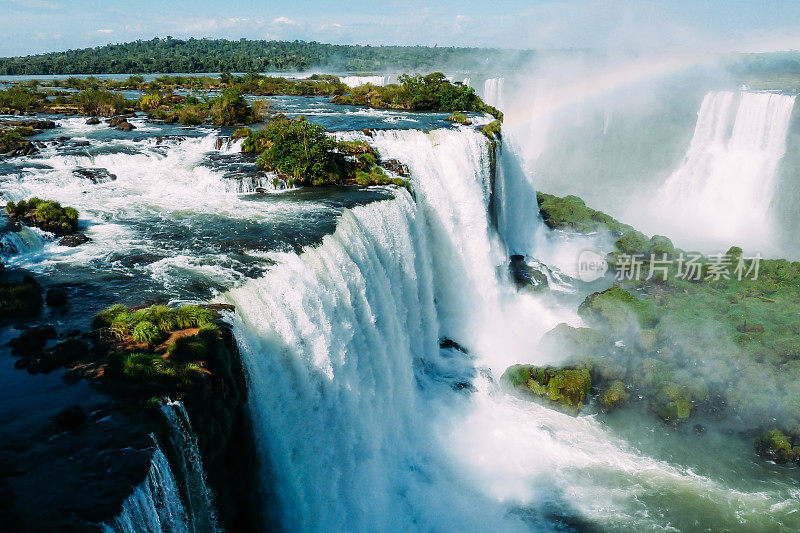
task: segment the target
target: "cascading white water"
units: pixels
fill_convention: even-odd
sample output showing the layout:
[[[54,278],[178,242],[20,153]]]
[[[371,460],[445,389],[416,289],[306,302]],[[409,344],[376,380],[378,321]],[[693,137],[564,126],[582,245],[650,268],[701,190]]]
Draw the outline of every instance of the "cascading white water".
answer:
[[[714,507],[729,524],[739,519],[741,506],[758,515],[762,500],[781,503],[790,497],[781,491],[758,494],[735,492],[709,478],[640,454],[615,437],[594,417],[574,417],[505,395],[497,387],[498,375],[513,362],[547,363],[535,348],[540,335],[560,321],[576,319],[571,311],[556,316],[531,298],[513,294],[501,272],[504,250],[489,224],[487,180],[488,158],[480,134],[465,128],[425,132],[377,132],[373,142],[383,157],[397,157],[411,169],[416,201],[400,190],[396,199],[373,203],[344,212],[335,231],[318,247],[276,257],[279,264],[264,277],[229,292],[225,298],[236,306],[235,329],[249,375],[253,416],[261,457],[269,466],[265,483],[273,483],[282,523],[289,530],[477,530],[558,529],[558,516],[581,516],[616,529],[660,529],[678,514],[652,505],[662,495],[696,499]],[[448,335],[469,348],[469,354],[437,347],[441,335]]]
[[[503,94],[505,81],[504,78],[489,78],[484,82],[483,101],[489,105],[502,109],[505,108]]]
[[[170,401],[160,406],[167,422],[168,447],[174,457],[183,489],[184,499],[170,464],[158,444],[154,452],[147,478],[133,492],[123,504],[120,514],[104,527],[106,531],[117,533],[212,533],[219,530],[212,501],[211,492],[206,483],[202,463],[195,436],[183,403]]]
[[[773,230],[771,205],[775,191],[778,167],[786,149],[786,139],[795,96],[769,93],[743,92],[739,94],[723,91],[707,93],[700,108],[693,138],[683,162],[668,178],[658,192],[655,201],[655,211],[664,213],[663,225],[678,235],[695,235],[687,240],[694,245],[706,248],[716,246],[721,249],[708,251],[723,252],[731,245],[741,245],[752,251],[768,252]],[[703,227],[702,237],[696,235],[697,227]]]
[[[190,532],[201,533],[211,533],[219,530],[211,491],[206,482],[205,473],[203,469],[202,458],[197,443],[197,438],[192,428],[188,414],[183,404],[176,401],[169,401],[161,406],[161,410],[167,420],[169,430],[167,436],[173,454],[177,464],[184,489],[185,499],[185,508]]]
[[[387,84],[388,76],[344,76],[339,78],[340,82],[352,88],[367,84],[378,86],[383,86]]]
[[[46,234],[37,228],[30,228],[26,226],[21,226],[19,231],[10,231],[0,235],[0,256],[8,257],[14,255],[27,253],[41,249],[46,241]]]
[[[187,515],[180,498],[180,493],[168,461],[160,449],[156,447],[148,475],[144,482],[135,488],[133,494],[124,502],[120,514],[110,523],[104,525],[105,531],[116,533],[190,533]]]
[[[433,408],[424,401],[419,382],[429,383],[428,373],[445,364],[439,352],[431,257],[422,217],[407,194],[401,192],[399,198],[356,208],[343,214],[335,233],[325,238],[322,245],[297,256],[289,254],[266,277],[229,292],[228,299],[237,306],[237,333],[250,380],[252,409],[260,453],[272,466],[282,522],[289,531],[319,531],[467,528],[480,518],[500,518],[485,501],[462,488],[433,448],[429,418],[418,415]]]

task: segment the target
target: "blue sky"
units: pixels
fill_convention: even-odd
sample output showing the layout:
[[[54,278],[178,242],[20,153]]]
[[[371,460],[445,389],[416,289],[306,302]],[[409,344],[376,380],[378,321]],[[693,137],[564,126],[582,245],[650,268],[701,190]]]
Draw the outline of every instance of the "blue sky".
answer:
[[[171,35],[176,38],[199,37],[306,40],[347,44],[403,44],[475,46],[495,46],[513,48],[554,48],[579,47],[734,50],[800,49],[800,1],[684,0],[569,0],[421,1],[415,0],[334,2],[314,0],[275,1],[165,0],[0,0],[0,56],[29,54]]]

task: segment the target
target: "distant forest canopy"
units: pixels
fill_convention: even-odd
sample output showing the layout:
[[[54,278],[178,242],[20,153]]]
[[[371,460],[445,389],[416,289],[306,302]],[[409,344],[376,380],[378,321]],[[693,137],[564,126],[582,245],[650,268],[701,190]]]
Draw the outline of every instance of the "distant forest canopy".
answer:
[[[491,65],[501,58],[530,59],[533,51],[513,51],[494,49],[443,47],[335,45],[300,41],[283,41],[204,39],[167,39],[138,40],[128,43],[21,57],[0,58],[0,75],[129,74],[164,73],[249,72],[300,71],[323,67],[332,70],[362,72],[380,72],[389,69],[421,70],[450,69],[472,69],[485,65]]]

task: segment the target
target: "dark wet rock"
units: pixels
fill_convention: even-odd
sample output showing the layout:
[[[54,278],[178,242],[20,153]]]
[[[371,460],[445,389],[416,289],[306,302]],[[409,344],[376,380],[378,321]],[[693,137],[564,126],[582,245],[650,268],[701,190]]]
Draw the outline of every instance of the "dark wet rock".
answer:
[[[20,280],[4,280],[0,279],[0,319],[9,318],[18,318],[30,316],[38,312],[42,308],[41,286],[33,277],[26,275]]]
[[[361,130],[362,133],[368,137],[373,137],[374,135],[375,130],[373,129],[365,128]]]
[[[37,154],[39,150],[32,141],[26,139],[20,140],[12,140],[0,141],[0,153],[6,157],[14,157]]]
[[[164,135],[156,137],[156,143],[158,145],[167,143],[170,144],[177,144],[185,141],[188,137],[181,135]]]
[[[90,360],[90,347],[87,341],[77,338],[70,338],[46,350],[27,356],[20,361],[18,367],[26,369],[32,374],[41,373],[48,373],[63,366],[83,360]]]
[[[54,422],[62,428],[69,431],[73,431],[85,425],[87,418],[85,411],[81,406],[78,405],[69,407],[61,411],[53,418]]]
[[[63,237],[59,240],[59,245],[69,247],[75,247],[80,245],[91,241],[92,239],[82,233],[72,233],[74,234],[67,235]]]
[[[128,121],[125,117],[120,115],[121,116],[115,116],[107,120],[106,121],[106,122],[109,126],[110,127],[114,128],[123,123]]]
[[[50,129],[57,127],[57,125],[54,121],[46,120],[8,120],[0,122],[0,126],[7,127],[29,127],[37,130]]]
[[[8,346],[12,347],[12,354],[16,356],[29,356],[41,352],[48,340],[55,339],[57,336],[56,330],[50,325],[43,325],[30,328],[21,333],[18,337],[8,342]]]
[[[95,125],[100,124],[100,122],[99,118],[95,117],[90,117],[92,118],[87,119],[85,123],[88,125]]]
[[[512,279],[517,287],[537,291],[541,291],[546,290],[549,286],[547,277],[545,273],[533,267],[526,262],[524,255],[512,255],[510,258],[509,268]]]
[[[385,169],[396,173],[406,178],[409,174],[408,168],[404,164],[399,161],[395,159],[390,159],[388,160],[382,160],[378,162],[381,167]]]
[[[447,338],[440,339],[440,349],[453,349],[464,353],[468,353],[467,349],[455,341],[451,339]]]
[[[65,289],[56,287],[56,288],[49,288],[46,294],[45,301],[48,306],[62,306],[66,304],[68,299],[68,294]]]
[[[134,125],[129,122],[125,121],[116,126],[115,129],[127,132],[136,129]]]
[[[88,168],[76,168],[72,170],[73,174],[79,177],[85,178],[89,180],[94,184],[111,182],[117,179],[116,175],[109,172],[106,168],[98,167],[92,167]]]
[[[84,141],[75,141],[73,144],[73,146],[78,147],[83,147],[90,146],[90,142],[86,140],[82,140]]]
[[[477,391],[476,387],[470,383],[465,381],[458,381],[452,384],[452,389],[458,392],[465,392],[472,393]]]

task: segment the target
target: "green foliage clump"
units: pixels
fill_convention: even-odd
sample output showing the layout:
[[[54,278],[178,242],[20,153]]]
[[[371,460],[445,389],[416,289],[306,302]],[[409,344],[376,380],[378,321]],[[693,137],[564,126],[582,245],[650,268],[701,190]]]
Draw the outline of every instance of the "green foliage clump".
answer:
[[[471,125],[472,123],[467,116],[463,113],[459,111],[455,111],[451,116],[447,118],[447,120],[453,122],[464,125]]]
[[[251,129],[247,128],[237,128],[233,133],[233,139],[247,138],[253,133]]]
[[[153,323],[147,320],[139,320],[133,328],[131,335],[135,341],[152,346],[157,345],[163,336],[162,330]]]
[[[161,106],[163,100],[160,94],[156,93],[148,93],[139,98],[139,105],[142,110],[147,111],[155,109]]]
[[[79,214],[77,210],[71,207],[63,207],[59,202],[32,197],[31,199],[17,202],[8,202],[5,208],[9,217],[20,220],[28,224],[59,235],[64,235],[75,232],[77,229]]]
[[[668,423],[675,425],[687,419],[691,416],[694,406],[693,398],[689,388],[672,382],[665,382],[661,386],[656,395],[651,399],[651,403],[658,416]]]
[[[44,104],[44,95],[34,89],[18,86],[13,86],[0,91],[0,109],[6,108],[11,110],[26,111],[34,109]]]
[[[209,309],[195,305],[188,305],[180,307],[176,312],[176,316],[179,327],[183,329],[213,325],[214,321],[214,313]]]
[[[435,72],[424,76],[415,76],[403,75],[399,77],[400,84],[392,84],[381,87],[367,84],[353,88],[348,95],[338,96],[333,99],[334,103],[372,107],[382,109],[397,109],[404,110],[487,113],[502,122],[503,114],[495,108],[487,105],[480,99],[472,88],[459,83],[451,83],[442,72]]]
[[[206,105],[200,104],[189,104],[178,109],[177,114],[179,122],[184,125],[188,126],[197,125],[205,123],[208,116],[208,110]]]
[[[131,108],[132,102],[126,100],[122,94],[92,86],[70,97],[68,101],[79,106],[83,114],[106,116],[112,116],[122,113]]]
[[[197,328],[205,326],[213,326],[215,319],[214,311],[198,305],[186,305],[176,309],[161,305],[155,305],[135,311],[120,304],[116,304],[97,314],[94,320],[94,328],[110,328],[113,333],[120,338],[130,335],[138,342],[154,344],[153,340],[160,340],[164,334],[181,329]]]
[[[202,370],[200,366],[194,363],[185,364],[174,362],[162,355],[149,353],[134,353],[116,352],[109,357],[107,369],[108,376],[112,378],[123,379],[130,382],[155,386],[160,386],[172,388],[177,387],[185,388],[191,384],[192,377],[198,375]]]
[[[480,130],[489,140],[493,142],[502,136],[502,121],[496,119],[486,125],[481,127]]]
[[[227,126],[250,123],[255,120],[250,106],[244,98],[242,89],[235,87],[229,87],[224,89],[220,95],[211,101],[209,113],[214,124],[218,126]]]
[[[365,141],[358,140],[360,141],[339,141],[337,144],[337,149],[341,152],[350,155],[372,155],[374,158],[374,149]]]
[[[337,144],[333,137],[329,136],[323,127],[310,123],[303,118],[293,119],[282,117],[275,117],[266,123],[265,128],[254,134],[243,143],[243,151],[263,149],[257,163],[259,167],[289,176],[297,183],[302,184],[319,185],[342,182],[347,178],[348,168],[343,155],[336,150]]]

